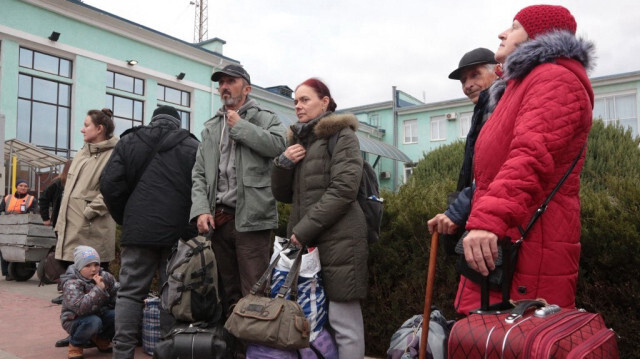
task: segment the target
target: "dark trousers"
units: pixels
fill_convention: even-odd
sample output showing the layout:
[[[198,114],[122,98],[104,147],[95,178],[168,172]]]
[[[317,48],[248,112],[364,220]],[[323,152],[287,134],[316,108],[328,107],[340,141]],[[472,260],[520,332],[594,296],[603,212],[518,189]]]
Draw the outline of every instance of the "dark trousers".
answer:
[[[235,229],[235,220],[233,219],[215,229],[212,238],[212,247],[215,253],[222,290],[221,292],[223,307],[228,314],[229,308],[250,292],[251,287],[258,281],[268,266],[270,253],[270,230],[266,230],[247,232],[240,232]]]
[[[172,248],[156,248],[132,246],[121,246],[121,265],[119,277],[121,287],[117,296],[115,311],[116,318],[113,358],[133,358],[137,342],[137,338],[142,321],[144,305],[144,299],[147,298],[154,275],[158,270],[160,283],[164,283],[166,279],[166,264]],[[172,323],[170,314],[161,308],[160,312],[161,318],[161,331],[163,335],[167,333]]]

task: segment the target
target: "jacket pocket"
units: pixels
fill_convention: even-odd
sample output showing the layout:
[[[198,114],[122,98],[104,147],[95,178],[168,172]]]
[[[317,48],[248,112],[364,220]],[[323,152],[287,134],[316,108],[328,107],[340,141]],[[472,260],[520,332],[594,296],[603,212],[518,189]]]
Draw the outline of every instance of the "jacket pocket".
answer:
[[[244,186],[251,187],[259,188],[264,187],[270,187],[271,185],[271,179],[269,174],[265,174],[267,175],[256,176],[248,175],[243,176],[243,182]]]

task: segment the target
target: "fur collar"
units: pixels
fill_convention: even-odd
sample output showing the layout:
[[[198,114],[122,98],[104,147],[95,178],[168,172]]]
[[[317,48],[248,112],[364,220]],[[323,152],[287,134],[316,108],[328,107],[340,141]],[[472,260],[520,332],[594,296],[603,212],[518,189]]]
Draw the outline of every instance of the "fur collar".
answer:
[[[328,138],[345,128],[349,127],[354,131],[356,131],[359,123],[356,116],[350,113],[338,114],[334,113],[320,119],[314,127],[313,132],[316,137],[321,138]],[[294,143],[293,132],[288,128],[288,135],[289,143]]]
[[[521,80],[533,70],[536,66],[546,63],[553,63],[558,58],[569,58],[579,61],[588,72],[593,68],[595,57],[595,47],[593,42],[580,38],[576,37],[568,31],[553,31],[521,44],[513,53],[508,56],[504,66],[504,73],[502,79],[496,81],[490,88],[490,109],[494,109],[497,103],[502,96],[506,88],[506,84],[511,80]]]

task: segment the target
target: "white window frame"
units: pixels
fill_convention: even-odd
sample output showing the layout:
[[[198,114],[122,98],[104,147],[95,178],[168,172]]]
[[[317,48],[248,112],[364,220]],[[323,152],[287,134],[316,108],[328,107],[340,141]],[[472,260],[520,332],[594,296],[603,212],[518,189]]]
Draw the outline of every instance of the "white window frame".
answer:
[[[616,102],[616,97],[629,96],[634,96],[635,98],[634,104],[636,104],[635,111],[635,118],[625,118],[621,120],[625,121],[634,120],[635,122],[635,126],[633,136],[639,136],[640,129],[638,126],[638,110],[637,105],[638,101],[637,92],[633,90],[628,91],[624,91],[602,94],[595,96],[595,101],[601,100],[605,100],[605,108],[604,110],[605,114],[611,112],[607,110],[607,100],[613,100],[613,108],[614,118],[601,118],[605,125],[616,124],[620,124],[620,119],[618,116],[618,108]],[[595,120],[600,118],[594,114],[594,115]],[[628,127],[624,127],[625,131]]]
[[[379,127],[379,113],[369,114],[369,124],[372,126]]]
[[[473,114],[473,111],[469,112],[462,112],[459,117],[460,119],[459,124],[460,122],[460,138],[466,138],[468,134],[471,127],[472,118]]]
[[[411,176],[415,167],[416,167],[416,164],[412,163],[406,163],[404,164],[403,179],[403,183],[406,184],[408,180]]]
[[[431,117],[430,122],[430,137],[431,141],[442,141],[446,140],[446,119],[444,115],[439,116],[435,116]],[[436,127],[434,132],[434,126]]]
[[[403,134],[404,132],[403,141],[404,144],[411,144],[418,143],[418,124],[417,119],[412,119],[408,120],[403,120]]]

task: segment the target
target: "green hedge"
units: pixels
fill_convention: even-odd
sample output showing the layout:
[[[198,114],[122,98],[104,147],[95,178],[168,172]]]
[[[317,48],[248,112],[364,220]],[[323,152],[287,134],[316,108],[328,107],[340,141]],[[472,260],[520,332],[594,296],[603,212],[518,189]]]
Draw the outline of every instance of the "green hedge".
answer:
[[[640,139],[633,139],[630,132],[611,126],[606,127],[599,121],[595,121],[591,132],[582,177],[581,197],[582,205],[582,248],[578,289],[576,301],[579,307],[602,313],[608,326],[613,327],[620,337],[619,344],[622,358],[639,358],[640,352],[636,343],[640,342],[640,286],[637,269],[640,263],[640,152]],[[370,247],[370,283],[369,296],[363,308],[365,318],[367,354],[380,357],[385,355],[391,336],[403,321],[423,311],[426,271],[430,243],[425,221],[446,208],[446,195],[454,189],[464,150],[464,143],[458,142],[428,153],[414,171],[411,180],[396,193],[384,193],[385,209],[381,239]],[[457,285],[457,275],[454,268],[455,258],[446,257],[442,245],[439,250],[433,303],[444,311],[448,319],[457,319],[452,305]]]

